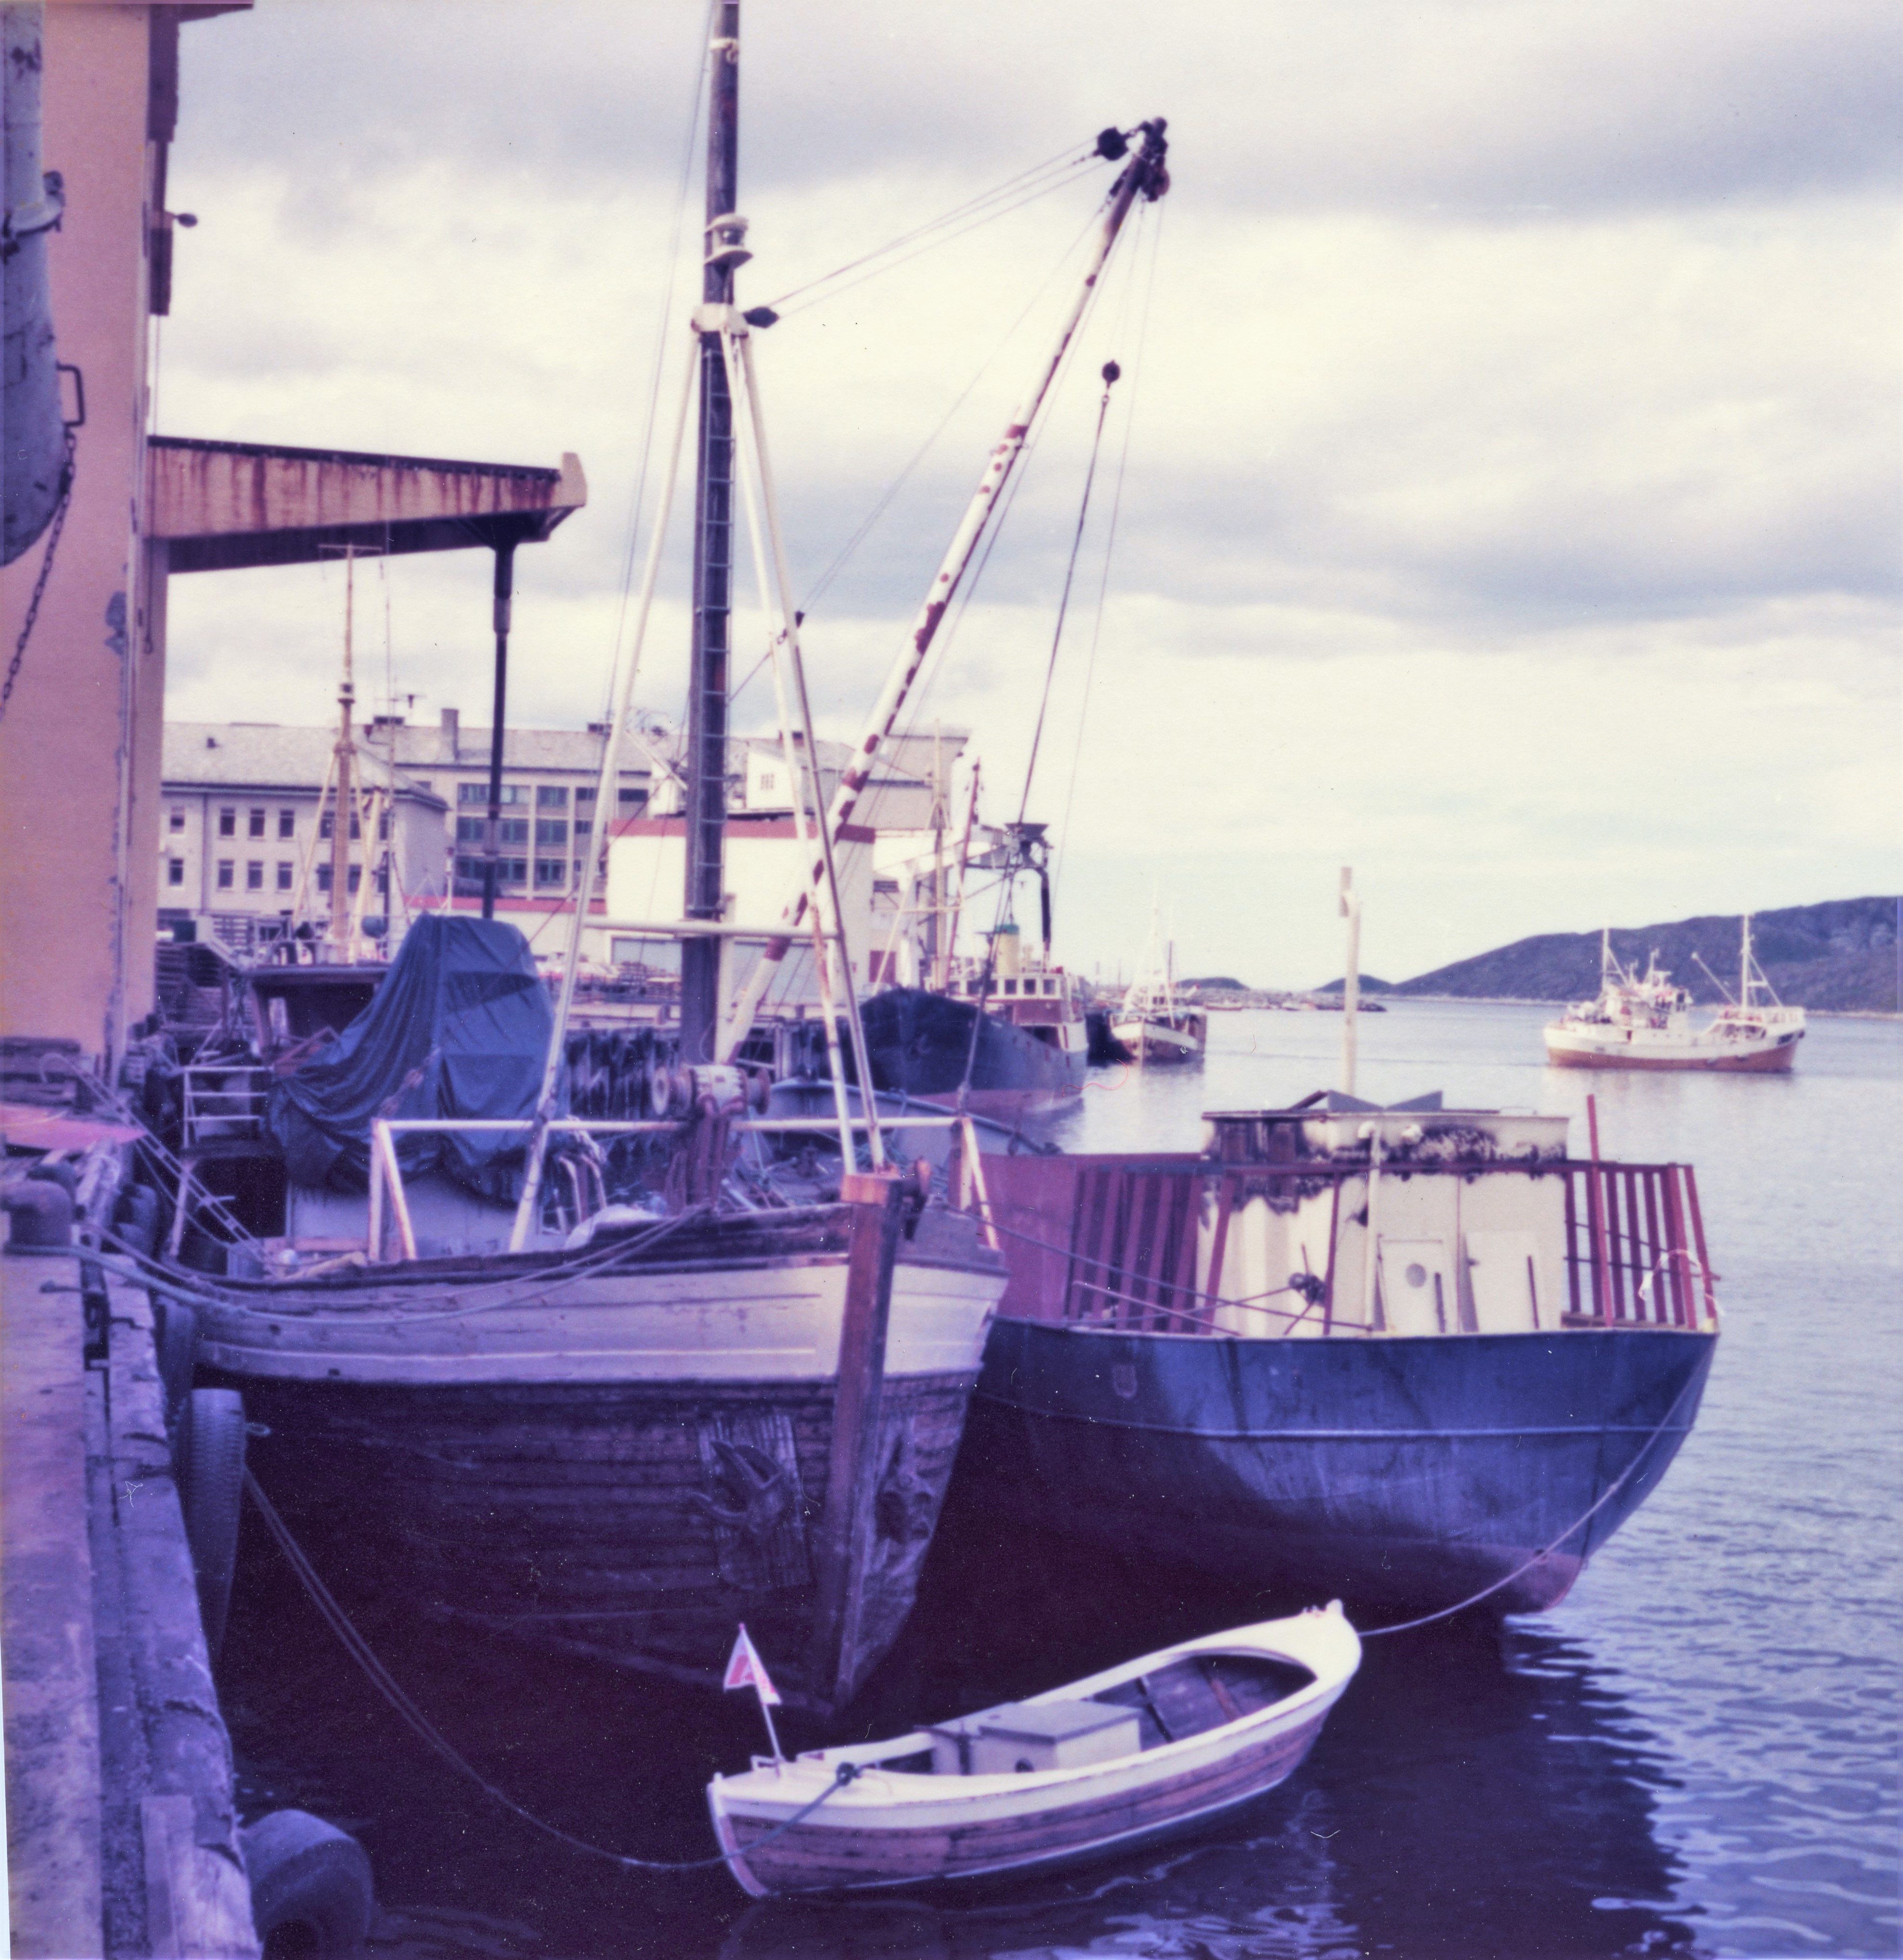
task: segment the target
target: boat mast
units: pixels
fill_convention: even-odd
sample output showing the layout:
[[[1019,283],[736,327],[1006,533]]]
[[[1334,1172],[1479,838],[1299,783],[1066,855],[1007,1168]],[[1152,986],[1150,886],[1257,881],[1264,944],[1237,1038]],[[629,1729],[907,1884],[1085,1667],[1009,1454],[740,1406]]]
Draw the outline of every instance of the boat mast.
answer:
[[[934,639],[999,504],[1004,488],[1099,286],[1099,278],[1130,212],[1140,199],[1154,202],[1167,193],[1166,119],[1157,118],[1138,125],[1134,155],[1123,133],[1108,129],[1099,137],[1099,154],[1113,161],[1130,154],[1130,160],[1112,187],[1099,234],[1077,289],[1045,363],[991,454],[904,645],[856,746],[854,760],[842,775],[826,816],[835,835],[848,822],[931,649]],[[782,915],[783,934],[770,941],[721,1034],[721,1060],[730,1059],[750,1028],[754,1013],[793,943],[793,935],[825,877],[824,865],[816,860],[808,866]]]
[[[711,54],[703,292],[706,324],[698,322],[700,377],[686,822],[685,918],[717,922],[724,915],[724,833],[726,805],[734,467],[732,406],[716,308],[732,304],[734,270],[750,256],[742,245],[745,222],[737,217],[739,0],[719,0],[718,27]],[[688,1064],[712,1061],[720,1004],[722,941],[710,934],[683,943],[680,1058]]]
[[[1352,868],[1341,868],[1339,911],[1348,922],[1347,953],[1344,985],[1341,1060],[1343,1093],[1353,1097],[1356,1093],[1357,1065],[1357,1023],[1359,993],[1359,947],[1361,910],[1358,894],[1354,890]]]
[[[339,695],[339,733],[335,750],[335,794],[333,811],[330,902],[327,933],[335,959],[341,962],[350,958],[352,925],[348,891],[351,819],[355,813],[353,704],[354,548],[347,545],[342,551],[346,571],[346,597],[342,675]]]

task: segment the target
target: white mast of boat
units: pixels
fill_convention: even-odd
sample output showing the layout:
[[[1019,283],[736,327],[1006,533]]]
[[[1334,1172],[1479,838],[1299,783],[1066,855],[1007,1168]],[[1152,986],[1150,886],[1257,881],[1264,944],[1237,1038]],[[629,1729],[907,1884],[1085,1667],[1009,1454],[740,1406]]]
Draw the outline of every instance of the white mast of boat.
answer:
[[[1154,201],[1167,191],[1166,123],[1160,117],[1139,125],[1138,151],[1112,189],[1105,218],[1077,295],[1067,313],[1050,355],[993,451],[914,623],[909,638],[867,722],[852,762],[842,776],[825,820],[829,834],[835,835],[852,813],[934,641],[937,630],[997,508],[999,498],[1099,286],[1101,273],[1130,211],[1141,196]],[[715,1058],[729,1061],[744,1038],[825,872],[823,861],[814,861],[781,915],[784,933],[769,943],[722,1032]],[[1127,140],[1119,132],[1106,131],[1099,140],[1099,152],[1112,161],[1127,153]]]
[[[1354,888],[1352,868],[1341,868],[1339,901],[1340,914],[1348,922],[1346,963],[1344,983],[1341,1061],[1343,1093],[1352,1096],[1356,1093],[1357,1068],[1357,1023],[1359,991],[1359,946],[1361,911],[1360,898]]]

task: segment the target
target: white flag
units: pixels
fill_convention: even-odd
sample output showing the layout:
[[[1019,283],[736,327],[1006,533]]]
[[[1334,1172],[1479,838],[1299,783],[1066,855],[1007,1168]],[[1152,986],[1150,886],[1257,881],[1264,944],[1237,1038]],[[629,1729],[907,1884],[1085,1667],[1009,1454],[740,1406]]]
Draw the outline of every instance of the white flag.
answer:
[[[778,1705],[781,1700],[750,1639],[743,1623],[740,1626],[727,1668],[723,1688],[730,1690],[753,1687],[763,1704]]]

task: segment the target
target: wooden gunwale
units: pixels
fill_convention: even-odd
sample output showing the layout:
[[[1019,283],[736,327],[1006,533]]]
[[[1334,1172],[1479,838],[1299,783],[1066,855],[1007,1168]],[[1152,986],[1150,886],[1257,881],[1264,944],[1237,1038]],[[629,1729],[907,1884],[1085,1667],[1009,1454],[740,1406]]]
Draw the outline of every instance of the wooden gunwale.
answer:
[[[1119,1762],[1059,1774],[1075,1783],[1102,1781],[1102,1774],[1166,1754],[1203,1758],[1169,1775],[1150,1777],[1131,1786],[1052,1805],[1049,1782],[1024,1790],[1026,1799],[1042,1804],[1033,1813],[919,1825],[807,1822],[781,1835],[759,1859],[759,1869],[810,1886],[890,1885],[935,1877],[972,1876],[1095,1850],[1165,1826],[1184,1824],[1266,1791],[1291,1774],[1321,1729],[1333,1702],[1309,1710],[1290,1722],[1285,1708],[1277,1707]],[[775,1828],[775,1818],[730,1807],[724,1813],[737,1857],[747,1860],[749,1847]],[[1241,1733],[1252,1725],[1264,1732],[1239,1749]],[[909,1869],[894,1873],[893,1866],[902,1857]]]

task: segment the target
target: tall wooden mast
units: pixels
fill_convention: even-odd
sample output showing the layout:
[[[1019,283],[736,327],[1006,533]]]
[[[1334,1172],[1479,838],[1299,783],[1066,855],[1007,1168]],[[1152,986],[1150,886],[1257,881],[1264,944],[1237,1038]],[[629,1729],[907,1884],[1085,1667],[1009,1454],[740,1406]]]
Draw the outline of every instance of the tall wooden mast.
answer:
[[[695,320],[700,338],[699,425],[686,826],[685,918],[716,921],[723,914],[734,480],[732,410],[719,327],[725,309],[733,303],[734,271],[751,256],[744,249],[745,221],[737,216],[739,0],[721,0],[711,54],[703,306]],[[681,1058],[689,1062],[712,1061],[721,1004],[721,941],[712,936],[686,940],[682,947]]]

